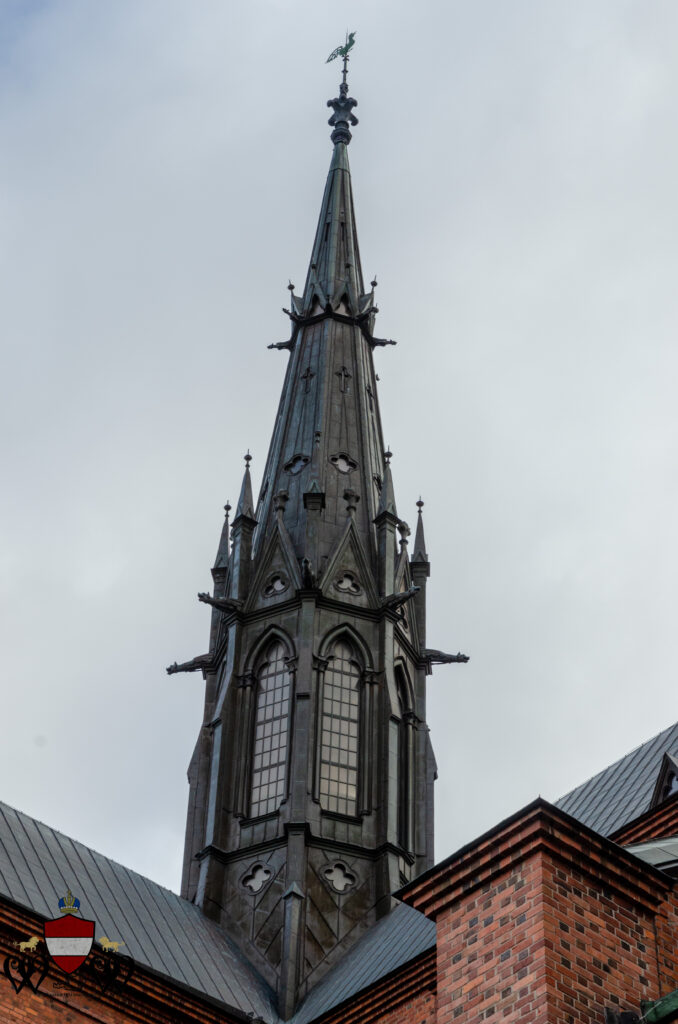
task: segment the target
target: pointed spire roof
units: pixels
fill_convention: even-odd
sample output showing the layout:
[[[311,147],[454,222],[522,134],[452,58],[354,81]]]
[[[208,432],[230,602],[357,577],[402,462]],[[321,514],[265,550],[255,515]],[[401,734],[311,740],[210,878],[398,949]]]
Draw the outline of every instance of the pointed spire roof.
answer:
[[[426,552],[422,511],[424,503],[420,497],[416,503],[418,510],[418,514],[417,523],[412,561],[428,563],[428,556]]]
[[[229,514],[231,510],[231,506],[228,500],[224,507],[225,513],[225,517],[218,549],[213,569],[217,570],[221,569],[224,570],[228,568],[229,560],[230,556],[229,551],[229,543],[230,531]]]
[[[365,295],[347,151],[350,139],[349,126],[357,123],[344,72],[338,99],[330,100],[333,150],[303,293],[295,295],[290,282],[292,333],[290,341],[277,347],[291,352],[278,416],[263,474],[252,553],[258,558],[278,516],[273,497],[282,488],[290,495],[282,515],[299,560],[310,559],[319,578],[341,536],[349,510],[371,563],[378,557],[374,520],[377,515],[384,474],[384,446],[372,352],[373,345],[384,343],[372,337],[375,316],[374,287]],[[394,510],[392,482],[387,482],[386,492]],[[312,513],[322,508],[324,514],[317,522]],[[350,492],[348,510],[345,495]]]
[[[246,466],[237,507],[236,512],[236,519],[245,516],[254,519],[254,505],[249,462],[250,463],[252,457],[248,451],[244,458]]]
[[[397,512],[394,491],[390,462],[392,455],[391,451],[387,450],[384,454],[385,462],[384,476],[381,489],[377,515],[377,520],[382,514],[387,513],[394,517],[397,517]]]
[[[354,315],[361,311],[364,286],[357,236],[347,148],[351,138],[350,126],[359,123],[351,110],[358,102],[348,95],[345,66],[339,97],[327,103],[335,110],[329,122],[334,128],[332,139],[334,146],[301,306],[304,314],[308,315],[317,304],[321,311],[330,308],[337,311],[343,299],[347,307],[345,311]]]

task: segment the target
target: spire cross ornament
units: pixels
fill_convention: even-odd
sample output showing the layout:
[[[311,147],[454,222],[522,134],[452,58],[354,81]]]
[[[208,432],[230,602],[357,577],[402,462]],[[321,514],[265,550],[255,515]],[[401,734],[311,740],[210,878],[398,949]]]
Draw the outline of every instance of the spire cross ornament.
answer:
[[[347,391],[347,381],[352,376],[345,366],[343,366],[334,374],[341,378],[340,389],[343,394]]]

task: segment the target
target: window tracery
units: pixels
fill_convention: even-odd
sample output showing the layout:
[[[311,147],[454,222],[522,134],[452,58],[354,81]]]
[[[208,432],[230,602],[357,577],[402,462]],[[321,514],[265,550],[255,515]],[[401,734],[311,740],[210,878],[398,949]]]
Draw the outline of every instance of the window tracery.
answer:
[[[257,676],[257,698],[251,783],[250,816],[254,817],[269,813],[277,809],[285,796],[286,786],[287,752],[290,692],[290,673],[286,663],[287,654],[281,641],[275,641],[268,649],[265,661],[261,664]]]
[[[360,673],[351,648],[345,640],[339,640],[335,645],[324,677],[321,720],[319,790],[321,806],[326,810],[354,816],[357,812],[359,716],[360,698],[359,687]]]

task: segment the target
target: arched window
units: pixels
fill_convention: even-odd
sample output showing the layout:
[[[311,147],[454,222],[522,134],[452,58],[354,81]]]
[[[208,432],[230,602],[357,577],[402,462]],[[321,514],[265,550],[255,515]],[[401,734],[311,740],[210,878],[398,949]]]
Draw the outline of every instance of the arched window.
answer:
[[[359,690],[360,672],[351,648],[345,641],[339,640],[334,646],[324,677],[321,716],[321,741],[319,783],[320,804],[326,810],[349,815],[357,814],[359,714],[360,695]]]
[[[257,696],[251,786],[250,817],[256,817],[276,810],[285,796],[290,692],[290,674],[286,662],[287,653],[281,641],[276,641],[268,649],[257,670]]]
[[[411,706],[409,686],[405,672],[401,665],[396,665],[395,674],[398,703],[399,719],[397,726],[396,760],[397,780],[397,834],[399,844],[406,849],[411,848],[411,836],[410,831],[413,812],[412,802],[413,798],[412,785],[412,747]]]

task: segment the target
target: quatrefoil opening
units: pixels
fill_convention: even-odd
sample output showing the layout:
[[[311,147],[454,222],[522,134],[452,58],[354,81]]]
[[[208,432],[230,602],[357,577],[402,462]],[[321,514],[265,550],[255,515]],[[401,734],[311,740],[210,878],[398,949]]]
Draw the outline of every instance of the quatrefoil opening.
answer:
[[[344,452],[339,452],[330,456],[329,460],[339,472],[346,474],[350,473],[357,468],[357,462]]]
[[[276,572],[270,576],[263,590],[263,597],[272,597],[282,593],[288,589],[289,584],[286,578],[280,573]]]
[[[242,885],[252,893],[256,894],[260,892],[269,880],[272,874],[272,870],[257,862],[252,868],[242,879]]]
[[[356,876],[349,871],[346,865],[342,862],[338,861],[323,870],[323,875],[332,888],[337,892],[342,894],[355,885],[356,881]]]
[[[336,589],[343,593],[356,596],[361,593],[361,588],[357,578],[351,571],[343,571],[334,584]]]
[[[297,474],[307,465],[310,460],[309,456],[302,454],[296,454],[284,466],[285,471],[293,475]]]

